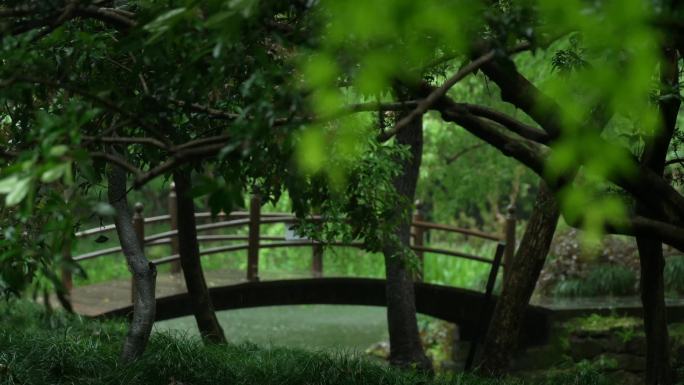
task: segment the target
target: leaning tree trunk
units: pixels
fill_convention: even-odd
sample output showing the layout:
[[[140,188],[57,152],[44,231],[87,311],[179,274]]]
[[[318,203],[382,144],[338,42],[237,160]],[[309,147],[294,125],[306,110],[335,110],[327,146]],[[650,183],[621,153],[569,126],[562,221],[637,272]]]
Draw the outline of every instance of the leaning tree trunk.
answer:
[[[112,165],[108,175],[108,198],[110,203],[116,210],[115,225],[123,253],[129,268],[133,276],[134,292],[133,316],[120,358],[124,362],[130,362],[141,356],[145,349],[155,320],[156,308],[155,290],[156,276],[156,267],[146,259],[143,249],[132,223],[132,216],[127,202],[126,173],[122,167]]]
[[[180,261],[186,284],[191,301],[195,318],[202,338],[208,343],[225,343],[226,341],[224,333],[218,321],[201,266],[195,219],[195,209],[193,200],[190,194],[191,186],[190,169],[179,169],[174,171],[173,176],[176,188],[178,225],[177,226]]]
[[[533,211],[515,257],[511,266],[506,266],[507,272],[502,293],[497,302],[485,340],[479,371],[487,375],[499,375],[504,373],[508,370],[512,356],[517,347],[526,308],[532,295],[541,271],[546,260],[559,217],[559,209],[555,197],[542,180],[539,187]]]
[[[432,366],[423,349],[417,324],[413,274],[407,260],[411,256],[406,254],[410,246],[410,230],[411,214],[408,210],[402,217],[395,233],[400,244],[390,241],[383,246],[386,269],[386,285],[387,313],[390,342],[390,363],[395,366],[402,367],[414,367],[424,370],[432,371]],[[411,157],[402,163],[402,172],[393,182],[396,191],[410,202],[414,201],[415,193],[422,156],[423,136],[422,117],[418,117],[396,135],[396,139],[399,144],[409,145]],[[401,119],[400,115],[397,120]]]
[[[664,297],[664,281],[663,272],[665,263],[662,246],[662,240],[656,237],[636,236],[639,253],[641,269],[640,279],[642,304],[644,311],[644,325],[647,343],[646,360],[646,383],[650,385],[670,385],[673,381],[670,358],[666,308]],[[663,174],[669,145],[675,129],[680,103],[679,99],[670,95],[673,91],[678,89],[678,81],[677,54],[674,49],[665,47],[664,52],[664,58],[661,64],[661,84],[663,88],[659,105],[662,127],[651,139],[645,147],[641,161],[642,165],[661,175]],[[662,217],[664,213],[662,207],[658,208],[648,207],[639,201],[636,206],[637,214],[649,217]]]

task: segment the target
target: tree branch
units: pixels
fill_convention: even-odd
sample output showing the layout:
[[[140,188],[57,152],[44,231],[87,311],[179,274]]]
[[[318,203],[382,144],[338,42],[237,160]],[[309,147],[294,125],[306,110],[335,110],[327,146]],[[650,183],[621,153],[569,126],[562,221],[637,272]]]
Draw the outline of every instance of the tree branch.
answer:
[[[0,18],[15,17],[23,17],[33,15],[37,10],[36,6],[22,5],[17,7],[9,8],[0,8]]]
[[[606,233],[633,236],[639,236],[656,237],[661,238],[663,242],[684,252],[684,228],[669,223],[638,215],[630,215],[622,225],[609,224],[605,224],[603,229]],[[584,221],[583,212],[579,215],[567,216],[563,216],[568,225],[575,228],[581,228]],[[572,221],[568,220],[571,218],[575,219]]]
[[[224,135],[219,135],[210,137],[202,138],[195,139],[174,147],[170,150],[173,152],[178,152],[185,151],[191,148],[196,147],[207,145],[216,144],[227,145],[224,143],[232,137],[226,134]]]
[[[237,114],[224,111],[210,107],[197,103],[188,103],[184,101],[170,98],[169,101],[174,104],[180,107],[185,107],[192,111],[206,114],[212,117],[223,119],[235,120],[241,116]]]
[[[446,157],[445,161],[447,165],[448,165],[452,163],[461,157],[469,152],[481,147],[482,147],[487,143],[477,143],[479,144],[472,145],[465,148],[461,150],[455,154],[449,157]]]
[[[471,104],[460,104],[469,112],[473,114],[496,122],[524,137],[546,145],[549,141],[549,135],[544,131],[532,126],[525,124],[514,118],[499,111],[483,106]]]
[[[456,123],[474,135],[495,147],[505,155],[515,158],[524,164],[536,173],[543,177],[544,175],[544,165],[550,151],[547,147],[541,144],[523,137],[494,122],[489,121],[474,115],[461,108],[455,103],[439,102],[444,104],[439,110],[443,119],[450,122]]]
[[[0,150],[0,157],[3,158],[10,160],[12,160],[16,159],[19,155],[17,152],[8,150]]]
[[[82,136],[82,139],[87,142],[104,143],[110,143],[133,144],[141,144],[150,145],[166,150],[170,150],[165,144],[158,140],[153,138],[143,137],[139,138],[133,137],[113,137],[91,136]]]
[[[104,160],[114,164],[137,176],[141,176],[141,171],[133,165],[122,158],[118,156],[109,153],[103,152],[90,152],[91,157]]]
[[[133,187],[138,188],[155,178],[170,171],[176,167],[198,158],[214,155],[221,151],[225,147],[225,143],[218,143],[198,148],[192,148],[175,153],[172,157],[154,168],[143,174],[138,174],[135,179]]]
[[[376,102],[362,103],[352,104],[345,107],[341,110],[351,113],[358,112],[392,111],[405,111],[405,110],[417,108],[420,102],[419,100],[409,100],[407,101],[402,101],[391,103],[384,103]]]
[[[484,63],[481,67],[482,72],[489,78],[497,84],[501,91],[501,98],[523,111],[541,126],[549,136],[549,142],[559,137],[562,131],[560,115],[561,107],[552,99],[539,90],[526,78],[518,72],[514,63],[510,58],[501,57]],[[475,56],[490,51],[488,46],[484,45],[475,51]]]
[[[112,8],[106,8],[89,5],[87,6],[80,6],[75,9],[75,15],[82,17],[95,19],[112,25],[119,30],[128,30],[137,27],[138,23],[130,17],[134,16],[132,13],[119,10]]]
[[[683,165],[684,163],[684,158],[676,158],[668,160],[663,164],[666,166],[677,164]]]
[[[496,53],[493,49],[463,67],[454,75],[438,88],[434,89],[429,95],[422,100],[414,110],[399,121],[393,128],[382,133],[378,137],[378,141],[382,142],[386,141],[395,135],[400,131],[407,126],[415,119],[423,115],[434,103],[445,95],[450,88],[469,74],[475,71],[486,63],[494,58]]]

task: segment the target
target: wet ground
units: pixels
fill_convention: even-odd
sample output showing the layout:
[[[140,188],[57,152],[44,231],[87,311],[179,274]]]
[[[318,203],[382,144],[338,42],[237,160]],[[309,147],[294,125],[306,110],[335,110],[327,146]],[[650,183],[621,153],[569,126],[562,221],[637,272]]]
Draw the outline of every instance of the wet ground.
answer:
[[[223,311],[218,313],[219,320],[228,339],[235,343],[248,342],[264,346],[282,346],[315,350],[338,350],[362,352],[375,343],[388,339],[385,309],[380,307],[360,306],[301,305],[299,306],[285,306]],[[192,336],[197,336],[197,328],[193,317],[184,317],[172,320],[156,322],[156,331],[175,331]]]

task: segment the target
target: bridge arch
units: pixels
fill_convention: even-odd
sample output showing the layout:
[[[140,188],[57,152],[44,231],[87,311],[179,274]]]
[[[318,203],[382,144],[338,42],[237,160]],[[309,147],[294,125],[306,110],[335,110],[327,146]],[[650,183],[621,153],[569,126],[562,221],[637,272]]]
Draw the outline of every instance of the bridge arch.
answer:
[[[211,288],[210,293],[216,310],[229,310],[270,306],[313,304],[386,306],[385,291],[385,281],[381,279],[361,278],[314,278],[312,279],[294,279],[258,282],[250,282]],[[479,322],[480,310],[484,303],[482,293],[464,289],[425,283],[415,283],[415,289],[417,312],[458,324],[462,339],[467,340],[472,338]],[[550,312],[544,308],[529,306],[525,312],[522,340],[526,344],[538,344],[546,341],[549,333]],[[189,294],[184,293],[157,299],[157,321],[172,319],[193,314]],[[132,312],[132,307],[128,306],[105,313],[101,317],[129,316]],[[488,305],[493,308],[493,302]]]

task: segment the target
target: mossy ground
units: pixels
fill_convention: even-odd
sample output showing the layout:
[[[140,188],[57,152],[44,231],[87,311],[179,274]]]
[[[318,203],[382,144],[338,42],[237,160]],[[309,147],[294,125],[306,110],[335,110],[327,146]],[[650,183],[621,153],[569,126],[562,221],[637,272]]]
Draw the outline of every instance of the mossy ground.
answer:
[[[634,317],[608,316],[602,316],[595,314],[584,317],[579,317],[566,322],[565,327],[571,330],[578,330],[590,332],[607,332],[619,329],[632,329],[641,328],[643,323],[641,319]]]

